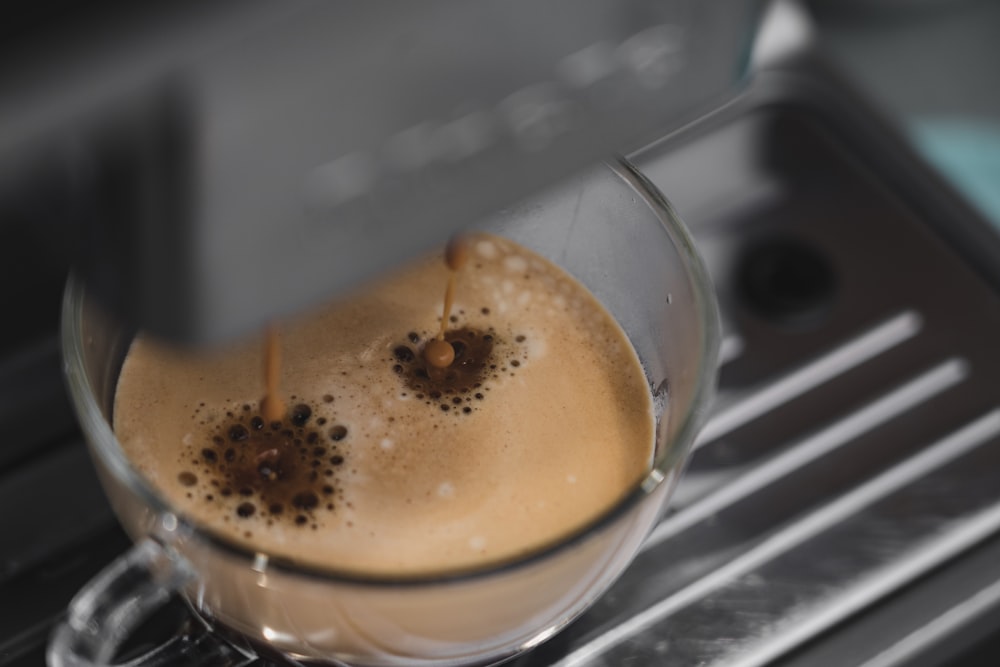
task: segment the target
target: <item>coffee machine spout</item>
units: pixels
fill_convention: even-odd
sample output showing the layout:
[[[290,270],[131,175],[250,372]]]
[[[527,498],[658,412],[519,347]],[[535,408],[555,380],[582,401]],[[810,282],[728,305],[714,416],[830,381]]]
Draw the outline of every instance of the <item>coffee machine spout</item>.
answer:
[[[0,192],[21,191],[27,164],[48,198],[65,198],[81,238],[79,264],[93,291],[115,311],[160,336],[202,344],[249,332],[270,321],[322,302],[447,238],[455,230],[615,153],[627,153],[730,97],[744,73],[759,10],[755,0],[678,1],[622,0],[533,2],[529,0],[441,1],[414,4],[299,2],[172,3],[169,7],[113,8],[46,24],[6,48],[17,52],[28,76],[0,78],[0,90],[10,101],[0,112]]]

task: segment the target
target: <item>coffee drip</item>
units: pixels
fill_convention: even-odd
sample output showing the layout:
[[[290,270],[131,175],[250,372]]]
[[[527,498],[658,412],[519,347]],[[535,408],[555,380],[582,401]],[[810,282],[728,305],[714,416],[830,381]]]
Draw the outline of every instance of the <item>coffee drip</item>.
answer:
[[[442,318],[438,335],[426,344],[423,352],[423,356],[429,366],[435,369],[445,369],[452,365],[456,358],[456,352],[453,344],[445,338],[453,304],[458,272],[464,267],[468,260],[469,251],[465,240],[461,237],[453,237],[446,246],[444,256],[446,265],[449,272],[445,292]]]
[[[425,344],[422,355],[427,367],[415,369],[410,385],[422,389],[421,379],[427,378],[434,384],[441,384],[443,388],[457,389],[464,385],[466,392],[481,385],[479,375],[488,358],[493,346],[491,333],[487,333],[476,339],[476,331],[462,330],[451,336],[447,335],[453,306],[458,274],[468,262],[469,250],[467,241],[462,236],[455,236],[447,244],[444,251],[444,261],[448,271],[443,303],[443,311],[438,333]],[[260,402],[261,414],[266,423],[280,422],[285,416],[286,404],[280,393],[281,354],[279,333],[274,325],[270,325],[265,329],[263,355],[263,374],[265,393]],[[446,369],[454,365],[461,356],[458,373],[447,373]],[[412,361],[412,352],[407,348],[408,354],[399,361]],[[440,396],[441,390],[430,387],[427,392]]]
[[[264,377],[265,394],[260,403],[262,415],[266,421],[273,422],[282,419],[286,411],[285,403],[280,394],[281,352],[279,335],[275,326],[269,325],[265,332],[263,373]]]

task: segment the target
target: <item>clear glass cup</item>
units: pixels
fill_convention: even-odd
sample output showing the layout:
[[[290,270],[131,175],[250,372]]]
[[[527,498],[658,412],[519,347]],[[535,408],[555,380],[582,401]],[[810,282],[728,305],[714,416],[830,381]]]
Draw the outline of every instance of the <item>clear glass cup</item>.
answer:
[[[53,666],[108,664],[135,627],[173,595],[180,593],[204,623],[128,665],[241,664],[261,651],[293,660],[350,665],[485,665],[502,661],[547,639],[585,610],[620,575],[662,513],[713,396],[719,333],[717,308],[708,276],[687,232],[663,196],[626,161],[616,161],[583,174],[539,196],[476,225],[525,245],[565,268],[589,289],[618,320],[636,349],[653,393],[657,420],[654,459],[649,473],[618,503],[569,536],[501,566],[429,578],[364,577],[292,563],[238,546],[196,524],[170,505],[128,462],[109,424],[118,374],[134,333],[105,315],[76,278],[70,278],[64,300],[62,340],[69,391],[103,487],[119,520],[137,544],[79,592],[49,645],[48,658]]]

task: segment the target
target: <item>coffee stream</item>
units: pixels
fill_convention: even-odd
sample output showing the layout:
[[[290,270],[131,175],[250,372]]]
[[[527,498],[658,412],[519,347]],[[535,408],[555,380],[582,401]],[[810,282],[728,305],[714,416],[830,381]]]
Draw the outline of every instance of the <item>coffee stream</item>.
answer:
[[[191,464],[208,475],[213,491],[205,500],[212,501],[216,492],[220,497],[242,496],[234,513],[243,519],[258,515],[268,517],[268,525],[282,515],[289,515],[297,525],[317,527],[315,513],[334,509],[335,479],[344,459],[336,444],[348,437],[348,426],[334,423],[324,434],[325,418],[312,419],[314,409],[307,403],[297,403],[289,412],[280,391],[281,345],[277,328],[272,324],[265,329],[263,351],[263,382],[265,390],[256,415],[247,403],[240,413],[228,412],[226,420],[215,429],[211,446],[204,447]],[[495,334],[462,327],[448,332],[458,273],[467,263],[469,251],[466,242],[458,236],[448,243],[444,255],[449,272],[441,321],[437,335],[427,341],[420,356],[404,343],[394,349],[394,372],[403,375],[406,386],[429,405],[439,403],[441,410],[467,414],[472,412],[471,402],[484,400],[483,379],[509,370],[491,362]],[[193,471],[183,471],[178,478],[183,486],[194,487],[199,479]],[[413,331],[407,336],[410,343],[417,344],[421,337]],[[323,396],[323,403],[333,403],[333,396]],[[520,363],[516,360],[510,361],[511,370]]]
[[[263,368],[265,393],[260,403],[262,415],[266,421],[273,422],[282,419],[286,411],[285,403],[280,394],[281,352],[279,335],[275,326],[271,325],[266,328],[264,350],[264,364]]]
[[[471,387],[474,383],[469,376],[471,370],[480,371],[492,347],[492,336],[487,334],[484,346],[482,338],[475,344],[469,339],[475,337],[476,333],[472,331],[464,331],[452,338],[446,336],[454,300],[458,272],[467,264],[469,253],[468,245],[464,238],[457,236],[448,241],[444,253],[444,260],[449,272],[443,302],[443,311],[438,334],[426,343],[422,355],[431,370],[431,376],[441,382],[446,376],[439,371],[455,364],[457,351],[474,350],[473,354],[466,356],[462,374]],[[265,329],[263,370],[265,393],[260,403],[262,416],[267,423],[278,422],[284,417],[286,410],[285,403],[280,394],[281,352],[278,331],[272,324]]]
[[[454,363],[456,356],[454,346],[445,337],[451,314],[458,272],[464,267],[468,260],[468,245],[462,237],[452,237],[445,249],[445,263],[449,272],[444,299],[443,312],[439,331],[437,337],[429,341],[425,346],[423,356],[427,363],[432,367],[438,369],[445,369]]]

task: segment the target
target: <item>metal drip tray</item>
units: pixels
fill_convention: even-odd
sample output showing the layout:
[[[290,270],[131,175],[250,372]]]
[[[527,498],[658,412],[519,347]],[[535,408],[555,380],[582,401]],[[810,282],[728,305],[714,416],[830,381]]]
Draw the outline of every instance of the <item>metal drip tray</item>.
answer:
[[[591,611],[518,665],[602,666],[635,665],[766,665],[783,659],[800,665],[904,665],[975,620],[1000,600],[999,568],[961,570],[962,561],[1000,532],[1000,349],[1000,298],[993,286],[935,232],[978,234],[949,195],[889,133],[834,84],[787,72],[764,75],[752,91],[732,106],[635,156],[640,168],[667,194],[695,235],[718,288],[725,329],[719,398],[669,512],[626,575]],[[946,629],[939,624],[957,609],[966,614]],[[959,570],[968,576],[929,592]],[[919,594],[922,602],[909,608],[904,596]],[[895,600],[895,614],[881,609]]]

